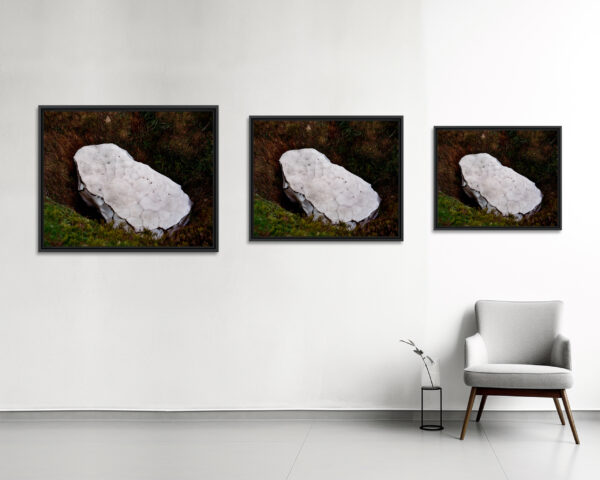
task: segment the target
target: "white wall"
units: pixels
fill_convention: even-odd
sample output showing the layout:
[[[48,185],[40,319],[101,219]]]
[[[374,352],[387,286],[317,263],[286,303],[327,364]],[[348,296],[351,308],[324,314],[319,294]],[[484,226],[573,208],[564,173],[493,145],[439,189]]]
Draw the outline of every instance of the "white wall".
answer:
[[[462,383],[462,339],[473,331],[472,304],[478,298],[519,299],[565,299],[566,333],[573,339],[576,382],[570,402],[577,409],[600,409],[600,390],[596,381],[598,322],[596,303],[599,228],[595,205],[600,166],[595,146],[600,77],[597,59],[599,2],[391,0],[349,1],[70,1],[2,2],[0,10],[0,409],[107,408],[148,409],[340,408],[418,408],[419,360],[396,340],[411,336],[442,360],[446,408],[464,408],[467,390]],[[37,104],[218,104],[220,108],[220,252],[216,254],[37,254]],[[252,114],[405,114],[405,241],[401,243],[248,243],[248,115]],[[563,124],[563,232],[496,232],[466,233],[432,232],[432,126],[438,124]],[[546,401],[498,398],[489,408],[550,408]]]

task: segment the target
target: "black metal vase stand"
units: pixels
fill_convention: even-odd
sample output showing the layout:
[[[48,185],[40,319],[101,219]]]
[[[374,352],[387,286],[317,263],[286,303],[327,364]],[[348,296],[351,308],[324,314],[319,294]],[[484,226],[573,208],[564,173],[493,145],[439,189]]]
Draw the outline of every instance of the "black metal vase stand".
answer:
[[[421,387],[421,422],[420,429],[428,431],[439,431],[444,429],[442,419],[442,387]],[[435,391],[435,390],[439,391],[439,424],[424,424],[424,420],[423,401],[424,391]]]

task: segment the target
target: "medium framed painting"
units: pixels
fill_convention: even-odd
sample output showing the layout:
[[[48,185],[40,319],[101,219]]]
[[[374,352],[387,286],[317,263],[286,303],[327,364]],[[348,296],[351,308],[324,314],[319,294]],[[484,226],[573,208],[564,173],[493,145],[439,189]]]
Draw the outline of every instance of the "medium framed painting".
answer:
[[[39,251],[97,250],[102,251],[218,251],[217,177],[218,169],[218,106],[39,106],[40,167]]]
[[[448,229],[474,230],[479,229],[540,230],[561,230],[561,126],[478,127],[434,127],[435,176],[434,229]]]
[[[403,137],[403,118],[399,116],[251,116],[250,121],[250,240],[382,240],[401,241],[403,236],[402,165]]]

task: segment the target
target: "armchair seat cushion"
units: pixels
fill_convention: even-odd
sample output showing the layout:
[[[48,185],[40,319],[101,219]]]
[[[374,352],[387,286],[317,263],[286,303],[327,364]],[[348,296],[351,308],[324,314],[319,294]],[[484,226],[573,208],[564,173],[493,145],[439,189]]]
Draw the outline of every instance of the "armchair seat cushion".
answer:
[[[573,377],[571,371],[566,369],[552,366],[542,365],[520,364],[480,364],[467,367],[464,371],[464,380],[467,385],[473,387],[502,388],[527,389],[566,389],[571,387],[573,383]]]

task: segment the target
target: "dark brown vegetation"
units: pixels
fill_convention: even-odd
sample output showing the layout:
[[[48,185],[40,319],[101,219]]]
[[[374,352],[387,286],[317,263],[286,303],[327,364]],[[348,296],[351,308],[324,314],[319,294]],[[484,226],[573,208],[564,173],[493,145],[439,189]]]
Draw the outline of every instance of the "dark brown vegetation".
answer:
[[[173,234],[156,241],[149,238],[148,246],[169,247],[214,247],[214,194],[213,189],[214,165],[214,114],[209,111],[65,111],[44,110],[43,115],[43,197],[73,210],[81,215],[103,222],[100,216],[82,201],[77,190],[77,176],[73,157],[77,150],[85,145],[107,143],[113,143],[128,151],[136,161],[142,162],[178,183],[191,198],[193,205],[189,224]],[[64,244],[59,233],[51,238],[44,238],[44,244],[52,246],[87,246],[74,244],[72,237],[68,245]],[[138,246],[140,239],[131,232],[131,245]],[[119,245],[129,246],[126,240]],[[107,244],[114,244],[107,238]]]
[[[543,194],[541,209],[530,217],[518,222],[498,216],[497,221],[476,226],[540,226],[551,227],[559,225],[559,131],[555,129],[511,129],[501,130],[479,129],[436,129],[437,149],[436,153],[437,171],[436,185],[438,200],[438,214],[437,225],[442,226],[475,226],[458,212],[447,211],[450,204],[443,196],[452,197],[468,206],[478,208],[476,203],[464,193],[462,188],[459,162],[462,157],[468,154],[487,153],[498,159],[503,165],[509,167],[533,181]],[[486,221],[493,217],[487,215]]]
[[[277,120],[255,119],[253,123],[253,196],[255,203],[257,196],[296,214],[302,214],[300,207],[288,199],[283,192],[283,180],[279,160],[282,154],[288,150],[307,148],[314,148],[327,156],[331,162],[342,166],[354,174],[359,176],[372,185],[382,199],[378,217],[363,227],[358,227],[346,235],[357,237],[399,237],[399,223],[400,127],[398,121],[366,120],[359,121],[321,120]],[[264,227],[266,219],[256,218],[256,207],[253,231],[256,236],[269,236],[278,231],[287,231],[286,236],[316,236],[313,230],[323,224],[317,221],[313,228],[289,232],[289,229]],[[332,236],[331,227],[323,226],[323,236]],[[257,228],[260,221],[262,228]]]

